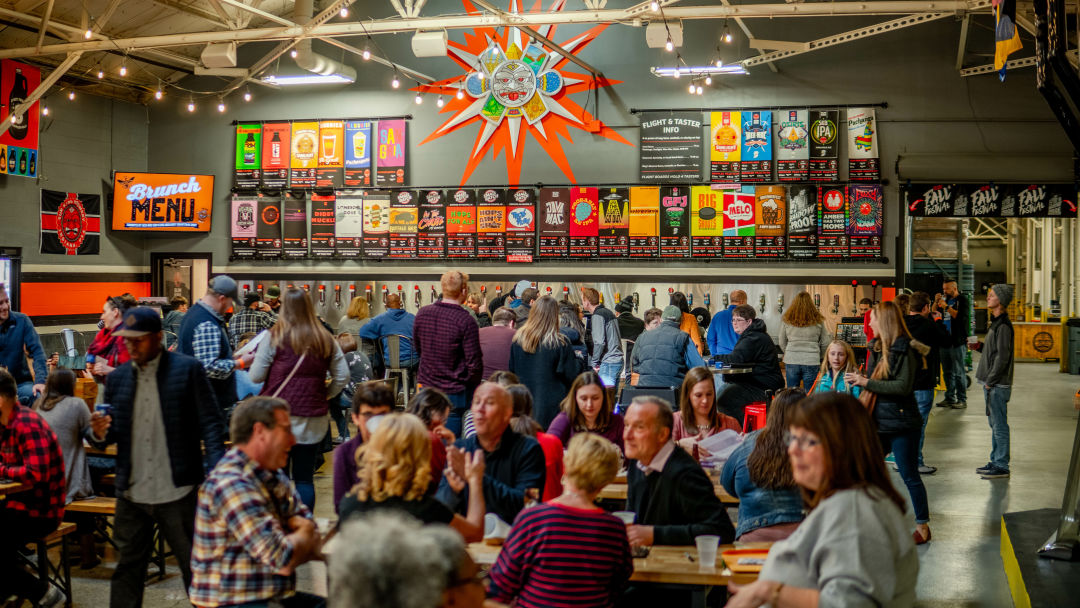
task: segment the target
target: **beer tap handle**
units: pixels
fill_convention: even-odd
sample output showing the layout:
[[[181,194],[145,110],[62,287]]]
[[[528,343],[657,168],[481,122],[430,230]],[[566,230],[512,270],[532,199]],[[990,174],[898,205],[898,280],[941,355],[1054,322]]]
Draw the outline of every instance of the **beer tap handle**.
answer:
[[[414,285],[414,302],[417,309],[419,309],[422,305],[422,294],[420,290],[419,285]]]
[[[704,302],[706,310],[711,313],[711,297],[710,293],[706,292],[703,297]]]
[[[783,313],[784,309],[785,298],[783,294],[782,294],[778,296],[778,313]]]
[[[687,300],[688,306],[692,307],[693,305],[693,294],[691,293],[687,293]]]
[[[365,297],[368,301],[370,305],[370,303],[372,299],[372,293],[373,289],[371,284],[367,284],[365,288]]]
[[[820,309],[821,304],[821,300],[820,295],[821,294],[815,293],[813,297],[813,300],[816,308]]]
[[[325,285],[318,285],[318,296],[320,305],[325,305]]]
[[[264,292],[264,288],[262,284],[257,284],[256,290],[260,296],[263,296]]]
[[[767,301],[766,296],[763,292],[759,297],[759,312],[764,313],[766,308],[766,303]]]
[[[435,302],[437,295],[436,288],[432,285],[430,288],[430,302],[433,303]]]
[[[838,293],[833,296],[833,306],[831,311],[834,315],[839,313],[840,301],[840,297]]]
[[[853,297],[852,316],[856,316],[858,311],[858,282],[855,278],[851,282],[853,289]]]
[[[639,295],[636,291],[632,295],[633,301],[634,313],[638,312],[639,306]]]
[[[656,288],[654,287],[655,288],[650,288],[651,292],[651,296],[652,308],[656,308]]]
[[[388,286],[384,284],[382,288],[382,302],[385,307],[388,301],[389,291]]]
[[[334,290],[335,294],[335,307],[340,308],[342,303],[341,300],[341,287],[339,284],[335,284]]]
[[[308,284],[303,284],[303,289],[305,292],[306,293],[310,293],[310,285]]]
[[[729,298],[729,294],[725,292],[725,293],[722,294],[722,306],[725,310],[729,307],[730,302]]]

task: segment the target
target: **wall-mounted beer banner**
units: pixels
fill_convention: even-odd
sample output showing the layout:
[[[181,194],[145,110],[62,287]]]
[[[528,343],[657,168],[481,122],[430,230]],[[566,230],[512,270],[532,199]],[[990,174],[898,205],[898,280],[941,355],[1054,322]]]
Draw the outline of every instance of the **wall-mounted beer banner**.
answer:
[[[911,183],[902,188],[908,215],[919,217],[952,217],[956,218],[973,217],[1016,218],[1028,217],[1041,218],[1050,217],[1077,218],[1077,186],[1073,183],[1043,184],[949,184]]]
[[[402,119],[372,121],[327,119],[315,121],[241,122],[234,125],[235,144],[234,187],[241,190],[264,188],[274,190],[286,188],[303,189],[363,188],[375,186],[389,188],[403,188],[408,182],[407,149],[407,122]]]
[[[882,259],[884,191],[879,184],[747,185],[722,189],[715,185],[606,187],[587,186],[531,188],[340,190],[330,193],[283,192],[281,196],[233,194],[231,219],[233,258],[391,259],[400,260],[462,259],[528,263],[539,260],[594,259],[779,260]]]
[[[12,123],[6,131],[0,135],[0,174],[28,177],[37,177],[39,150],[39,102],[35,102],[22,114],[12,119]],[[40,70],[33,66],[8,59],[0,60],[0,121],[5,119],[40,85]]]

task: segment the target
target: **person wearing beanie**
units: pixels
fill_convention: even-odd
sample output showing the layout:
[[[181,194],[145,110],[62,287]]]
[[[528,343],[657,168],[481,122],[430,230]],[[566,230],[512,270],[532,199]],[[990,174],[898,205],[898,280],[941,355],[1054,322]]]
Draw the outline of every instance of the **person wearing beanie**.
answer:
[[[614,309],[618,326],[622,339],[635,341],[645,329],[645,324],[643,320],[633,316],[633,296],[627,296],[615,305]]]
[[[1009,478],[1010,442],[1007,407],[1010,398],[1013,373],[1014,333],[1006,308],[1012,301],[1014,294],[1013,286],[1002,283],[993,286],[987,294],[987,307],[992,320],[984,341],[970,346],[982,353],[976,372],[976,382],[983,386],[987,414],[992,433],[990,462],[975,471],[984,479]]]
[[[676,306],[670,305],[662,312],[660,325],[639,335],[632,352],[632,371],[638,374],[637,387],[652,387],[675,388],[680,386],[688,370],[705,364],[690,336],[679,328],[683,312]]]

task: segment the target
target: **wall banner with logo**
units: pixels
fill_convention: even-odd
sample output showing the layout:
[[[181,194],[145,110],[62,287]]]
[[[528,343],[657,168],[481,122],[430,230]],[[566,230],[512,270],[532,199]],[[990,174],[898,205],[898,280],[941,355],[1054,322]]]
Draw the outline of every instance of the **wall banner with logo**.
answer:
[[[427,259],[432,258],[441,259],[446,257],[447,226],[445,193],[441,190],[422,190],[420,194],[419,209],[417,257]]]
[[[486,188],[478,191],[477,212],[477,259],[505,259],[506,253],[506,191],[502,189]]]
[[[285,192],[282,199],[283,229],[283,258],[305,258],[308,254],[308,229],[307,198],[305,193],[299,193]]]
[[[391,192],[389,218],[389,241],[390,245],[389,258],[396,259],[415,259],[417,254],[418,204],[416,191],[410,190],[395,190]]]
[[[849,181],[880,181],[880,171],[876,114],[874,108],[848,108],[846,124],[849,162]]]
[[[336,255],[341,258],[355,259],[361,257],[363,249],[364,201],[361,191],[338,191],[334,202],[335,222]]]
[[[740,179],[741,183],[755,183],[772,181],[772,112],[767,110],[743,110],[742,115],[742,137]]]
[[[475,258],[477,249],[477,221],[476,192],[471,189],[457,189],[449,192],[446,211],[447,215],[447,258]]]
[[[809,177],[809,159],[810,155],[808,121],[809,111],[805,110],[788,109],[776,111],[773,126],[775,134],[777,177],[779,181],[807,181]]]
[[[234,186],[243,189],[251,189],[256,188],[260,185],[262,163],[261,159],[262,145],[262,125],[257,123],[243,123],[236,126],[235,166],[234,179]]]
[[[738,182],[740,177],[740,162],[742,146],[742,135],[741,112],[737,111],[711,112],[710,181],[714,183],[725,184],[733,184]]]
[[[661,187],[660,192],[661,197],[660,222],[660,258],[689,258],[691,253],[690,234],[691,223],[690,218],[690,198],[691,188],[686,186],[675,186],[671,187]]]
[[[291,126],[291,141],[292,145],[290,161],[290,185],[295,188],[308,188],[315,187],[318,163],[319,133],[319,122],[293,122]]]
[[[344,121],[320,121],[319,128],[318,163],[316,175],[316,188],[331,188],[343,186],[344,148]]]
[[[629,253],[629,188],[598,188],[599,206],[599,212],[598,257],[603,258],[626,258]]]
[[[282,223],[281,198],[267,196],[258,198],[258,212],[256,228],[256,241],[257,257],[261,259],[270,259],[282,257]]]
[[[289,122],[262,123],[261,186],[270,189],[277,189],[287,187],[289,179],[291,152],[291,126]]]
[[[693,258],[722,258],[723,244],[723,222],[722,218],[723,204],[723,192],[707,186],[692,186],[691,191],[691,235]]]
[[[310,198],[310,234],[311,254],[312,258],[331,258],[336,254],[336,211],[335,207],[336,199],[335,195],[312,194]]]
[[[405,120],[382,120],[378,122],[376,146],[376,186],[385,188],[402,187],[408,184],[407,167],[407,124]]]
[[[839,110],[815,110],[810,112],[810,121],[809,136],[810,142],[809,179],[813,181],[836,182],[839,178],[838,152],[839,148],[838,130]]]
[[[39,130],[40,102],[35,102],[22,115],[15,117],[7,131],[0,135],[0,174],[27,177],[37,177],[39,160]],[[40,71],[36,67],[4,58],[0,63],[0,121],[6,119],[11,112],[24,102],[40,83]]]
[[[348,187],[370,187],[373,182],[372,153],[372,138],[371,129],[373,124],[369,121],[346,121],[344,135],[345,139],[344,176],[344,184]]]
[[[389,235],[390,195],[389,191],[368,191],[363,194],[363,252],[365,258],[379,259],[387,257],[389,253]]]
[[[573,187],[571,191],[571,208],[569,230],[569,257],[581,259],[596,258],[598,254],[599,224],[599,210],[598,189],[594,187]]]
[[[536,249],[536,200],[535,191],[530,188],[510,189],[507,201],[506,222],[506,261],[513,263],[527,263],[533,261]]]
[[[42,189],[40,193],[40,216],[41,222],[40,245],[40,253],[66,255],[97,255],[100,249],[101,199],[100,195],[61,192]]]
[[[723,215],[724,259],[746,259],[754,257],[755,245],[756,220],[755,209],[756,199],[753,186],[748,186],[743,191],[735,192],[725,192],[723,199]]]
[[[847,230],[848,214],[849,207],[845,187],[841,185],[818,186],[818,217],[817,221],[818,237],[818,258],[844,258],[848,256]]]
[[[788,251],[790,257],[796,259],[814,259],[818,254],[817,201],[816,193],[813,186],[789,185],[787,189],[787,206],[788,216],[787,229]]]
[[[632,258],[655,258],[659,256],[659,222],[660,188],[653,186],[635,186],[630,189],[629,255]]]
[[[571,209],[571,188],[541,188],[538,203],[538,226],[539,258],[566,258],[569,254],[569,216]]]
[[[232,259],[254,259],[257,254],[256,244],[257,230],[258,196],[233,194],[231,202],[231,211],[230,215],[232,254]]]
[[[756,217],[755,238],[755,258],[781,258],[786,256],[787,206],[785,186],[769,185],[755,187],[755,213]]]
[[[1050,217],[1077,218],[1077,188],[1075,184],[942,184],[927,183],[904,185],[905,205],[910,216],[923,217]]]
[[[640,182],[673,182],[700,181],[704,151],[701,114],[697,112],[643,112],[640,119],[639,178]]]
[[[859,185],[851,184],[846,187],[849,210],[848,234],[849,238],[849,257],[854,258],[880,258],[882,253],[883,219],[883,188],[876,184]]]

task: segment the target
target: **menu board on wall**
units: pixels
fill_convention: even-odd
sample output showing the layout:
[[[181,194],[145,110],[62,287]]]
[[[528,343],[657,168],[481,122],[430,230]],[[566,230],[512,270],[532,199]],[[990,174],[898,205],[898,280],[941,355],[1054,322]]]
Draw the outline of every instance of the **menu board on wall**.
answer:
[[[569,217],[571,192],[569,188],[541,188],[538,203],[538,224],[539,258],[566,258],[569,254]]]
[[[406,120],[382,120],[377,123],[376,174],[376,187],[401,187],[407,184],[407,125]]]
[[[506,191],[502,189],[487,188],[478,191],[477,214],[477,258],[486,259],[504,259],[506,255]]]
[[[510,189],[506,211],[506,261],[516,263],[527,263],[533,261],[536,245],[536,203],[535,194],[533,189]]]
[[[469,188],[450,191],[450,198],[447,204],[447,258],[475,258],[477,249],[476,202],[475,192]]]
[[[690,187],[682,186],[664,186],[660,188],[661,199],[660,222],[660,258],[690,258]]]
[[[848,205],[844,186],[818,186],[818,235],[819,239],[818,258],[844,258],[848,256],[847,230],[848,212]]]
[[[251,259],[256,257],[256,240],[257,234],[256,219],[258,203],[258,198],[254,196],[233,195],[231,203],[231,225],[232,255],[233,259]]]
[[[283,237],[283,258],[303,258],[308,256],[308,225],[306,196],[302,193],[285,192],[282,199],[282,209],[283,219],[282,223]]]
[[[756,217],[755,238],[755,258],[785,258],[786,250],[787,207],[785,186],[770,185],[755,187],[755,213]]]
[[[569,230],[569,258],[596,258],[598,254],[598,241],[599,231],[598,190],[594,187],[573,187],[571,191],[571,207]]]
[[[388,191],[368,191],[363,194],[363,252],[365,257],[379,259],[387,257],[389,253],[389,217],[390,197]]]
[[[370,187],[372,183],[372,163],[371,146],[372,138],[371,131],[372,123],[368,121],[347,121],[345,125],[344,138],[344,185],[348,187]]]
[[[874,108],[847,108],[846,128],[848,140],[849,174],[849,181],[880,181],[880,172],[876,115]]]
[[[725,192],[723,198],[723,215],[724,259],[748,259],[754,257],[755,234],[756,225],[755,212],[755,196],[752,186],[749,192]]]
[[[777,175],[778,181],[806,181],[809,177],[809,151],[808,110],[777,110],[774,123]]]
[[[639,179],[643,182],[674,181],[700,181],[703,154],[701,113],[697,112],[645,112],[641,114],[639,158]]]
[[[798,259],[810,259],[816,257],[818,252],[817,241],[817,201],[813,186],[791,185],[787,187],[787,203],[788,219],[787,232],[788,250],[790,257]]]
[[[263,123],[262,127],[261,182],[262,187],[272,189],[283,188],[288,185],[290,167],[291,133],[291,125],[285,121],[276,123]]]
[[[236,129],[235,167],[234,180],[235,187],[249,189],[258,187],[260,183],[262,162],[261,158],[262,126],[257,123],[237,124]]]
[[[659,256],[659,219],[660,187],[635,186],[630,188],[629,254],[630,258],[655,258]]]
[[[629,188],[602,188],[598,190],[599,202],[599,213],[598,254],[600,258],[626,258],[629,253]]]
[[[766,182],[772,180],[772,131],[771,122],[772,112],[765,110],[744,110],[742,114],[742,137],[740,175],[740,182],[747,183]]]
[[[421,194],[419,212],[417,258],[444,258],[446,254],[446,230],[447,226],[445,193],[441,190],[423,190]]]
[[[316,187],[323,188],[341,187],[343,183],[344,151],[344,121],[321,121],[319,127],[318,163],[316,174]]]
[[[292,129],[291,139],[292,143],[290,165],[291,169],[290,176],[291,187],[298,188],[309,188],[315,186],[318,160],[317,156],[319,135],[319,122],[295,122],[290,124]]]
[[[723,192],[707,186],[692,186],[691,191],[691,230],[692,254],[694,258],[722,258],[723,242],[723,233],[722,216]]]
[[[742,146],[741,122],[741,112],[737,111],[711,112],[710,181],[716,183],[735,183],[739,181],[740,175],[740,162]]]
[[[809,179],[813,181],[823,181],[832,182],[839,180],[838,161],[838,126],[839,114],[838,110],[815,110],[810,113],[810,146]]]
[[[336,220],[335,195],[312,194],[311,199],[310,239],[311,243],[311,257],[316,258],[329,258],[335,256],[336,234]]]
[[[400,259],[414,259],[417,255],[418,207],[416,192],[411,190],[396,190],[391,192],[389,219],[389,258]]]
[[[335,207],[335,222],[336,252],[339,257],[346,258],[359,258],[362,252],[363,240],[364,208],[363,194],[359,191],[341,191],[336,194]]]
[[[281,256],[282,240],[281,199],[277,197],[258,198],[258,215],[256,229],[256,246],[258,258],[277,258]]]
[[[881,186],[876,184],[859,185],[851,184],[846,187],[849,212],[847,231],[849,239],[849,257],[854,258],[880,258],[882,254],[883,216],[883,191]]]

